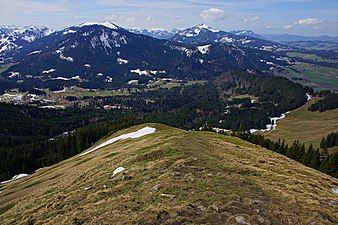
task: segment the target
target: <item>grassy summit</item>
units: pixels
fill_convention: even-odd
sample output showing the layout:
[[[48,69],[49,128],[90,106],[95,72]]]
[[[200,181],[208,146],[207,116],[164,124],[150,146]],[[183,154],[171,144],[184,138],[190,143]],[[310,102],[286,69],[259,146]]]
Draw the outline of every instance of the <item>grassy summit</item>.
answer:
[[[205,132],[189,132],[157,124],[148,124],[133,127],[116,133],[113,137],[135,131],[148,125],[155,128],[157,132],[135,139],[121,140],[83,156],[78,155],[53,166],[40,170],[36,173],[0,187],[0,221],[4,224],[275,224],[338,224],[338,195],[333,193],[332,188],[338,187],[338,180],[302,165],[275,153],[236,138]],[[122,172],[112,177],[114,170],[120,166],[126,169]]]

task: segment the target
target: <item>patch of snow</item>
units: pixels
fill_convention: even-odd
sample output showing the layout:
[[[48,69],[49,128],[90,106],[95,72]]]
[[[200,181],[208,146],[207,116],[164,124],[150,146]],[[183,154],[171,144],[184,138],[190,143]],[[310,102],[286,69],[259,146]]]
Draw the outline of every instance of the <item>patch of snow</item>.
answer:
[[[63,80],[68,81],[72,79],[70,78],[61,77],[58,77],[54,78],[50,78],[53,80]]]
[[[102,73],[98,73],[97,76],[103,76],[103,74]]]
[[[251,129],[248,131],[252,134],[255,133],[259,131],[258,129]]]
[[[112,48],[110,44],[110,39],[108,35],[104,30],[100,36],[100,40],[103,45],[104,48],[107,55],[109,55],[108,50],[107,52],[107,48],[112,49]],[[120,47],[119,45],[117,45],[119,46],[115,45],[116,47]]]
[[[262,130],[254,129],[249,129],[250,133],[254,133],[259,131],[264,132],[266,132],[271,131],[276,129],[277,125],[277,121],[282,119],[286,118],[286,115],[290,113],[289,111],[285,113],[282,113],[280,117],[271,117],[269,118],[271,122],[271,123],[266,125],[266,129],[260,129]]]
[[[307,100],[308,101],[310,101],[312,98],[312,96],[307,93],[306,92]]]
[[[226,133],[224,132],[229,132],[230,130],[219,128],[212,128],[212,130],[218,133],[222,132]]]
[[[37,51],[34,51],[28,54],[28,56],[31,55],[36,54],[40,54],[41,52],[41,50]]]
[[[77,80],[81,79],[79,75],[69,78],[63,77],[50,78],[53,80],[62,80],[66,81],[73,80]]]
[[[210,46],[212,45],[208,44],[210,45],[200,46],[197,47],[199,51],[203,54],[207,54],[210,50]]]
[[[230,43],[234,42],[234,39],[232,38],[227,37],[223,37],[220,41],[220,42],[225,43]]]
[[[128,80],[128,85],[137,85],[139,81],[137,80],[130,80],[129,82]]]
[[[38,108],[45,109],[56,109],[56,107],[54,106],[41,106]],[[53,140],[55,139],[51,139],[49,140]],[[55,93],[55,92],[54,91],[54,93]]]
[[[185,49],[184,51],[188,57],[191,57],[195,51],[190,49]]]
[[[79,155],[81,156],[86,155],[96,150],[106,146],[114,143],[121,140],[129,139],[129,138],[133,139],[137,138],[150,134],[154,133],[157,130],[154,128],[152,128],[148,126],[146,127],[141,129],[135,132],[127,133],[129,134],[124,134],[114,138],[112,138],[99,145],[88,151],[81,154]]]
[[[18,94],[17,96],[16,94],[16,98],[15,96],[14,100],[21,101],[23,99],[23,95],[22,94]]]
[[[114,176],[124,171],[126,169],[123,167],[119,167],[117,168],[113,171],[113,175],[111,176]]]
[[[71,79],[76,80],[81,80],[81,77],[79,75],[75,75],[77,76],[71,77]]]
[[[143,71],[139,69],[134,69],[136,70],[130,70],[131,73],[135,73],[141,75],[149,75],[148,71],[144,70]]]
[[[5,184],[13,181],[24,177],[28,176],[28,174],[17,174],[19,175],[15,175],[12,179],[0,182],[2,183],[0,184]]]
[[[77,32],[74,30],[69,29],[69,30],[64,31],[63,34],[64,35],[75,33]]]
[[[59,57],[64,60],[66,60],[70,62],[72,62],[75,60],[71,57],[67,57],[63,55],[63,50],[64,52],[65,47],[63,47],[55,51],[55,53],[59,54]]]
[[[88,68],[92,67],[91,66],[90,64],[85,64],[84,66]]]
[[[72,62],[75,60],[71,57],[66,57],[62,54],[60,54],[60,58],[67,61]]]
[[[110,83],[113,82],[113,78],[109,77],[111,76],[106,76],[106,82]]]
[[[43,71],[42,74],[47,74],[57,71],[54,69],[48,69],[50,70]]]
[[[242,39],[240,40],[242,44],[247,44],[252,42],[252,40]]]
[[[68,90],[64,87],[62,90],[54,91],[52,92],[55,93],[63,93],[67,91]]]
[[[8,77],[11,78],[21,75],[20,74],[19,72],[9,72],[12,74]]]
[[[117,63],[121,65],[123,64],[127,64],[129,61],[125,59],[117,58]]]

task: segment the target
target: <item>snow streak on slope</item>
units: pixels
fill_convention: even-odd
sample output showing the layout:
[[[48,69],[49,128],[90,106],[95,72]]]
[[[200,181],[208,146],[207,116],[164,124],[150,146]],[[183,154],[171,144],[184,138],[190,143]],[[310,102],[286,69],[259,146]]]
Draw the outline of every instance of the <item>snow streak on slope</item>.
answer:
[[[133,139],[137,138],[150,134],[154,133],[156,130],[157,129],[153,128],[147,126],[147,127],[141,129],[135,132],[130,133],[121,135],[117,137],[110,139],[88,151],[81,154],[79,155],[81,156],[86,155],[96,150],[121,140],[129,139],[129,138]]]

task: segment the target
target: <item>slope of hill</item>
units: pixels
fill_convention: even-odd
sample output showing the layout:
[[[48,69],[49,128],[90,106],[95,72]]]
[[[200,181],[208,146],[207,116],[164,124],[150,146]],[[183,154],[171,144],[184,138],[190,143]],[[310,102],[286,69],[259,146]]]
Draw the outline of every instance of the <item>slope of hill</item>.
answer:
[[[288,144],[292,144],[296,139],[308,146],[312,143],[315,148],[319,148],[322,138],[335,131],[338,131],[338,109],[326,111],[321,113],[318,111],[312,112],[307,109],[318,99],[313,99],[306,104],[302,107],[293,111],[287,115],[285,119],[279,121],[276,129],[266,134],[267,137],[273,140],[284,139]]]
[[[147,125],[141,125],[124,130],[113,135],[115,143],[105,146],[87,154],[75,156],[56,165],[42,169],[31,175],[0,187],[0,219],[3,224],[217,224],[338,224],[337,207],[337,192],[338,180],[299,164],[282,156],[235,138],[207,132],[189,132],[157,124],[147,124],[157,130],[155,132],[136,139],[123,139],[120,135],[139,130]]]

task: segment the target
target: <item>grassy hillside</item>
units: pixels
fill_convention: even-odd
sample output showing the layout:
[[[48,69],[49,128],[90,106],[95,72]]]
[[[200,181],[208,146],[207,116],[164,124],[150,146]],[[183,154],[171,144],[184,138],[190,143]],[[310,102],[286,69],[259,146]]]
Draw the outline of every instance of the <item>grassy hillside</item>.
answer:
[[[288,144],[292,144],[295,140],[299,140],[302,143],[309,145],[312,143],[314,147],[319,148],[320,143],[323,137],[325,137],[334,131],[338,131],[338,109],[326,111],[321,113],[318,111],[314,112],[308,111],[308,107],[314,103],[316,99],[310,101],[302,107],[293,111],[287,115],[285,119],[278,121],[277,129],[266,134],[267,137],[273,140],[284,139]],[[330,149],[333,150],[338,150],[336,149]]]
[[[4,224],[217,224],[272,224],[276,225],[293,224],[338,224],[337,194],[332,193],[332,188],[338,187],[338,180],[304,166],[275,153],[232,137],[206,132],[189,132],[157,124],[147,124],[157,129],[155,133],[135,139],[128,139],[120,141],[83,156],[78,155],[53,166],[40,170],[34,174],[0,187],[0,221]],[[118,132],[113,137],[146,127],[140,125]],[[122,173],[112,176],[114,170],[122,165],[125,169]]]

